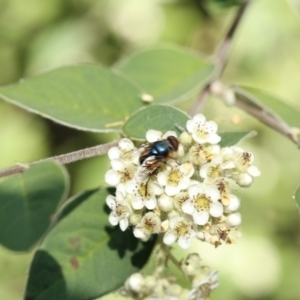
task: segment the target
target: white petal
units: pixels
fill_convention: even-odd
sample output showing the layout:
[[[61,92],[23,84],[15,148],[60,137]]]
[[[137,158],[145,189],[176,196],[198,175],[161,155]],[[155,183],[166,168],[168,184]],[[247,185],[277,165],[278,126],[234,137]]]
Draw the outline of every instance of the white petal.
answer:
[[[240,174],[237,179],[237,184],[241,186],[242,187],[248,187],[252,184],[253,180],[253,178],[249,175],[245,173],[241,174]]]
[[[171,230],[167,232],[166,233],[163,238],[163,242],[167,245],[171,245],[172,244],[176,241],[177,237],[174,231]]]
[[[191,236],[187,237],[188,236],[181,236],[181,238],[180,236],[178,240],[178,244],[181,248],[185,249],[189,248],[191,244],[192,238]]]
[[[210,198],[212,202],[217,202],[220,197],[220,193],[217,187],[210,185],[212,186],[207,186],[204,191],[205,194]]]
[[[151,129],[146,132],[146,140],[150,143],[155,142],[161,139],[162,135],[162,132],[160,131],[155,130]]]
[[[192,133],[192,136],[195,141],[200,144],[203,144],[207,142],[207,139],[205,138],[200,138],[196,133]]]
[[[194,123],[205,123],[206,121],[206,119],[204,115],[202,114],[198,114],[194,116],[193,119]]]
[[[170,228],[174,229],[175,227],[178,223],[178,221],[179,223],[182,219],[183,218],[178,215],[176,215],[171,218],[169,223],[170,227]]]
[[[186,163],[182,164],[179,168],[179,169],[183,174],[184,176],[191,177],[194,173],[194,168],[192,163]]]
[[[211,166],[211,163],[208,163],[204,165],[200,168],[200,173],[199,171],[200,177],[205,178],[209,177],[208,176],[208,171]]]
[[[178,186],[166,186],[165,191],[165,193],[169,196],[173,196],[179,193],[180,191],[180,187]]]
[[[134,194],[136,189],[136,186],[137,184],[135,180],[131,180],[127,182],[126,182],[125,186],[126,192],[130,194]]]
[[[195,124],[193,120],[188,120],[186,124],[186,129],[187,127],[188,132],[193,133],[194,131]]]
[[[155,183],[151,183],[151,188],[152,192],[156,195],[161,195],[163,191],[163,189],[159,184],[154,182]]]
[[[184,202],[182,206],[182,208],[183,212],[191,215],[192,213],[193,215],[194,210],[194,208],[193,204],[191,200],[188,200]]]
[[[164,194],[160,196],[158,200],[158,204],[161,210],[167,212],[171,211],[173,208],[173,203],[172,198],[171,198],[168,196]]]
[[[128,228],[129,223],[127,218],[122,218],[119,223],[120,228],[123,232],[124,231]]]
[[[161,172],[157,174],[157,179],[158,183],[162,186],[165,186],[167,183],[167,176],[165,172]]]
[[[222,155],[224,159],[228,160],[232,157],[233,151],[234,150],[230,147],[225,147],[221,149],[221,155]]]
[[[208,138],[208,143],[212,144],[216,144],[220,142],[221,140],[221,138],[218,134],[214,133],[212,134],[210,134]]]
[[[196,224],[200,225],[204,225],[208,222],[209,218],[209,213],[205,211],[200,211],[202,212],[194,212],[193,214],[193,218]]]
[[[181,143],[180,145],[179,143],[177,151],[177,156],[180,157],[184,156],[185,152],[184,147]]]
[[[220,154],[216,154],[212,159],[212,163],[215,164],[219,165],[223,163],[224,160],[222,155]]]
[[[236,166],[235,165],[233,161],[228,161],[222,164],[222,169],[232,169]]]
[[[261,173],[259,169],[255,166],[251,165],[247,170],[248,174],[249,174],[254,177],[257,177],[261,175]]]
[[[230,201],[228,206],[226,207],[226,211],[235,211],[239,208],[240,204],[240,200],[239,199],[236,195],[230,194],[229,197],[229,201]]]
[[[188,193],[191,198],[193,198],[197,196],[198,195],[203,193],[203,185],[198,183],[199,184],[195,184],[191,185],[188,189]]]
[[[136,274],[132,274],[128,280],[128,283],[131,290],[135,292],[140,293],[143,289],[145,282],[144,277],[139,273],[134,273]]]
[[[116,199],[118,202],[122,202],[125,198],[126,197],[126,193],[124,189],[124,184],[119,184],[116,192]],[[118,187],[121,186],[121,188]]]
[[[126,138],[122,138],[119,142],[119,147],[123,150],[129,151],[135,148],[134,144],[133,143],[130,139]]]
[[[227,216],[227,223],[231,226],[239,226],[241,223],[241,214],[239,213],[234,213]]]
[[[106,172],[105,177],[105,181],[108,185],[115,186],[120,182],[120,175],[117,171],[113,170],[110,170]]]
[[[156,198],[151,198],[148,200],[144,201],[145,205],[147,209],[152,210],[156,207],[157,203],[157,202]]]
[[[146,241],[150,238],[150,234],[148,233],[147,233],[140,228],[138,227],[136,227],[133,232],[134,236],[142,240],[142,241]]]
[[[111,160],[111,165],[113,170],[118,171],[122,170],[126,167],[125,166],[124,162],[120,159],[115,159]]]
[[[179,186],[180,190],[184,190],[188,188],[190,184],[190,178],[186,177],[184,178],[180,181]]]
[[[137,210],[142,209],[144,207],[144,203],[142,199],[138,197],[134,197],[132,200],[132,207]]]
[[[109,217],[109,221],[111,225],[115,226],[119,223],[119,219],[114,213],[113,211],[112,213],[110,213]]]
[[[204,241],[205,240],[205,236],[203,232],[204,231],[199,231],[201,232],[198,232],[196,236],[197,236],[197,238]]]
[[[110,160],[114,159],[118,159],[120,156],[120,152],[118,147],[113,147],[109,149],[108,152],[108,156]]]
[[[216,132],[218,128],[218,126],[216,122],[212,121],[208,121],[207,120],[206,125],[211,132]]]
[[[217,218],[221,217],[223,214],[223,205],[219,202],[214,202],[216,203],[212,203],[210,207],[210,215]]]
[[[106,203],[108,207],[112,210],[114,210],[116,206],[116,202],[114,197],[112,195],[108,195],[106,199]]]

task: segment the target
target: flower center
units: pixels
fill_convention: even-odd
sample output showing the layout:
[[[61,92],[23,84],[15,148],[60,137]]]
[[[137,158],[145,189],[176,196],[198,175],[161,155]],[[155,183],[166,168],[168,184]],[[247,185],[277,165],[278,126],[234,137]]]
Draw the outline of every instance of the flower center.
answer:
[[[203,139],[206,139],[208,137],[208,133],[207,128],[206,128],[202,126],[203,127],[198,127],[198,131],[197,129],[196,134],[199,138]]]
[[[149,184],[141,183],[138,188],[137,192],[140,197],[145,199],[149,199],[151,195],[151,190],[149,186],[147,185]]]
[[[249,164],[251,159],[251,154],[249,152],[245,152],[242,154],[243,164],[244,165]]]
[[[179,222],[175,228],[175,230],[178,236],[183,236],[189,233],[189,226],[185,223],[182,221],[180,222]]]
[[[123,205],[118,204],[115,211],[116,211],[116,215],[119,217],[123,216],[127,216],[126,215],[128,211],[127,208]]]
[[[121,177],[120,181],[121,183],[125,183],[133,179],[134,177],[134,172],[133,170],[128,168],[124,168],[124,169],[121,173]]]
[[[168,185],[173,186],[177,186],[181,178],[181,174],[178,169],[175,169],[171,171],[168,176]]]
[[[210,199],[208,199],[205,195],[201,194],[203,195],[199,195],[195,200],[195,207],[197,211],[209,211],[210,207]]]
[[[218,166],[211,166],[208,170],[209,177],[215,178],[220,176],[222,174],[220,174]]]

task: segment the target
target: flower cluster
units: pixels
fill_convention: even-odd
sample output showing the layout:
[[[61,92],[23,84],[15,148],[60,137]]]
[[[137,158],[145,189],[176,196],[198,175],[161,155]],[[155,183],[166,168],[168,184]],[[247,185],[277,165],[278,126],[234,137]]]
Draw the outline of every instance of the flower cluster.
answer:
[[[181,262],[180,267],[181,270],[191,283],[192,288],[189,290],[180,286],[173,277],[163,275],[163,271],[161,267],[157,266],[153,275],[146,276],[139,273],[132,274],[126,281],[124,286],[120,291],[123,296],[131,297],[131,298],[139,300],[157,300],[161,299],[184,300],[203,300],[208,299],[212,291],[218,287],[219,283],[217,278],[218,272],[216,271],[211,271],[209,267],[201,265],[201,260],[198,254],[192,253],[187,256],[187,258]]]
[[[232,184],[235,183],[242,187],[248,187],[252,184],[254,177],[259,176],[261,172],[253,165],[254,155],[237,146],[221,148],[218,144],[221,139],[217,132],[217,124],[213,121],[207,121],[203,115],[197,114],[192,120],[188,120],[186,126],[187,130],[178,137],[175,132],[170,131],[164,134],[158,131],[150,130],[146,133],[147,144],[137,148],[132,141],[126,138],[121,139],[118,146],[110,149],[108,153],[111,163],[111,169],[106,173],[105,178],[108,184],[116,187],[116,195],[107,197],[106,202],[111,210],[109,220],[112,225],[119,225],[124,232],[130,225],[134,227],[133,232],[136,237],[144,241],[148,240],[152,234],[163,234],[163,242],[168,245],[176,242],[183,248],[188,248],[194,238],[210,243],[217,246],[224,242],[231,243],[233,239],[239,235],[238,227],[241,222],[241,216],[239,212],[240,200],[232,191]],[[159,141],[163,141],[168,149],[164,155],[158,155],[155,147]],[[168,141],[168,137],[176,138],[179,147],[174,148]],[[140,163],[141,155],[147,158]]]

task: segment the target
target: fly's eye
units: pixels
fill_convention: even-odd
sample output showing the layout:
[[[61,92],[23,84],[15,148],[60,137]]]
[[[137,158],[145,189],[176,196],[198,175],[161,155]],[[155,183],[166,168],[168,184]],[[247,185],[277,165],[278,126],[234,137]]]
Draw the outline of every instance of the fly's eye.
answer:
[[[178,140],[177,138],[173,136],[169,136],[168,138],[167,136],[167,139],[171,145],[174,150],[177,151],[179,144]]]

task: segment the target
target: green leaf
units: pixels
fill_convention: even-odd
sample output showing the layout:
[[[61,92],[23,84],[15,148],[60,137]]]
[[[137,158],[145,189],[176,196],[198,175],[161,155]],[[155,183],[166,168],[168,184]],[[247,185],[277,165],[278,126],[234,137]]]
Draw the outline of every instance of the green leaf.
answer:
[[[233,146],[246,139],[254,137],[257,133],[255,131],[247,132],[249,131],[245,131],[243,132],[228,132],[218,133],[221,137],[221,142],[219,143],[221,147],[224,147]]]
[[[59,204],[66,197],[69,187],[69,182],[67,174],[63,167],[53,162],[44,162],[32,166],[21,175],[14,176],[0,183],[0,243],[11,250],[20,251],[24,251],[29,249],[41,239],[49,227],[51,218]]]
[[[11,86],[0,88],[0,98],[30,111],[36,113],[67,126],[79,129],[98,132],[106,132],[119,131],[120,127],[125,119],[134,111],[144,105],[140,97],[141,91],[135,87],[122,76],[112,72],[100,66],[92,65],[78,65],[74,66],[63,67],[25,80]]]
[[[282,133],[292,138],[296,143],[300,143],[300,109],[293,107],[285,102],[278,99],[264,91],[259,90],[254,88],[246,87],[235,87],[234,90],[238,101],[237,105],[243,108],[243,106],[247,106],[249,110],[254,112],[254,115],[258,116],[258,118],[268,125]]]
[[[165,46],[161,46],[138,52],[122,60],[115,67],[128,76],[138,84],[147,93],[153,96],[155,104],[162,103],[173,103],[186,100],[191,96],[200,91],[200,90],[212,75],[214,68],[212,64],[206,61],[198,55],[187,50],[177,47]]]
[[[92,192],[88,191],[75,197],[62,211],[62,217],[45,239],[39,250],[35,254],[30,270],[26,291],[25,300],[85,300],[92,299],[108,293],[120,287],[129,276],[144,266],[153,248],[153,240],[147,243],[142,243],[133,237],[131,229],[121,233],[118,227],[112,229],[108,223],[108,217],[103,211],[105,200],[109,192],[103,189]]]
[[[300,212],[300,186],[299,186],[296,191],[295,193],[295,197],[294,195],[295,198],[295,201],[297,206]]]
[[[164,105],[152,105],[145,108],[140,109],[133,114],[131,116],[125,123],[122,128],[124,134],[129,137],[135,139],[140,140],[144,140],[147,130],[152,129],[158,130],[164,132],[172,130],[179,134],[183,131],[181,129],[185,130],[186,123],[189,118],[187,114],[180,110],[176,108],[170,106]]]

